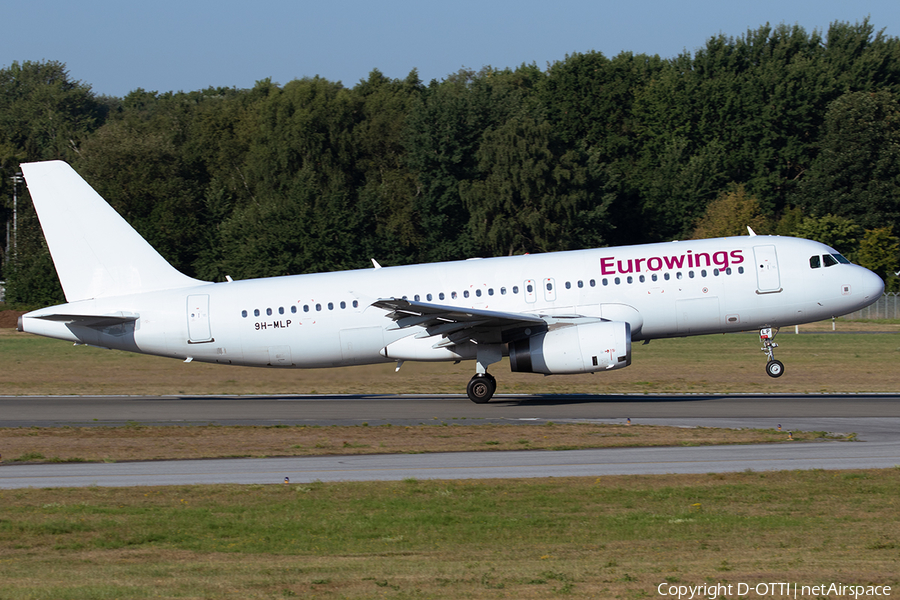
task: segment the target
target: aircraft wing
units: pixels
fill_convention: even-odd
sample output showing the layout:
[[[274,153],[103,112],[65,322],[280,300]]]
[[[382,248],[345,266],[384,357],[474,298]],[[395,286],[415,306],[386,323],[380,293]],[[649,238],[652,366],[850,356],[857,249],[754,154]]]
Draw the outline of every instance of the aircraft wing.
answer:
[[[548,320],[540,315],[525,313],[513,313],[471,308],[464,308],[411,301],[404,299],[391,298],[378,300],[371,305],[390,312],[386,315],[396,323],[394,329],[404,329],[412,327],[420,327],[424,330],[415,336],[421,338],[441,335],[444,339],[435,347],[444,347],[470,340],[480,343],[502,343],[544,331],[548,328]]]

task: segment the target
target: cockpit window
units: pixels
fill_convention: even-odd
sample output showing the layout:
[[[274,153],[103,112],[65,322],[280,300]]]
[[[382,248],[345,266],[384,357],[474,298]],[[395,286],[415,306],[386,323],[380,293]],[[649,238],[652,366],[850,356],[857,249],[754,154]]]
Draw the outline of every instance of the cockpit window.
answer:
[[[812,256],[809,260],[810,268],[815,269],[820,268],[821,266],[820,258],[817,254],[816,256]]]
[[[844,257],[840,254],[834,254],[832,255],[839,263],[844,264],[851,264],[849,260]]]
[[[838,264],[838,261],[831,255],[826,254],[822,256],[824,266],[829,267]]]

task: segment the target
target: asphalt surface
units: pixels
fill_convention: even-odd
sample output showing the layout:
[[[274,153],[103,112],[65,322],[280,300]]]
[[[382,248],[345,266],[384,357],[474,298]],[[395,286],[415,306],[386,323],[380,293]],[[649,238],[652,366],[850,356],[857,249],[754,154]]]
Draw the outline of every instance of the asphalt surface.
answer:
[[[538,451],[213,460],[135,462],[108,464],[3,465],[0,469],[0,488],[87,486],[119,486],[230,483],[280,483],[287,477],[292,482],[428,479],[509,478],[720,472],[751,470],[889,468],[900,465],[900,394],[834,395],[705,395],[500,395],[485,405],[474,405],[464,396],[375,395],[230,397],[224,396],[121,397],[112,396],[0,397],[0,427],[118,425],[135,422],[148,425],[245,424],[371,425],[512,423],[525,425],[549,422],[625,422],[679,426],[753,427],[857,433],[859,442],[698,447],[694,448],[628,448],[570,451]]]

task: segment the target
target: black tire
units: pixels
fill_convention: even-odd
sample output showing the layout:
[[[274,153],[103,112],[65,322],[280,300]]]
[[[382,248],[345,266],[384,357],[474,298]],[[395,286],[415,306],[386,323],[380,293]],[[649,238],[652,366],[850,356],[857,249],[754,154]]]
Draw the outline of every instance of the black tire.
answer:
[[[497,387],[497,383],[495,378],[492,374],[488,373],[484,373],[483,375],[489,382],[491,386],[490,395],[493,396],[496,391]]]
[[[767,363],[766,367],[766,371],[769,376],[775,378],[780,377],[784,372],[784,367],[783,363],[777,360],[772,360]]]
[[[470,400],[477,404],[481,404],[489,402],[494,392],[496,385],[492,377],[480,374],[476,374],[470,381],[467,386],[467,394]]]

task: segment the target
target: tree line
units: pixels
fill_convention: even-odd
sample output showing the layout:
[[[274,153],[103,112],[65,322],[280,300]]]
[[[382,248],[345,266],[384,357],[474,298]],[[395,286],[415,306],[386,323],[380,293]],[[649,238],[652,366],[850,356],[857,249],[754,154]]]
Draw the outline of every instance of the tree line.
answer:
[[[391,265],[746,233],[746,224],[760,233],[795,234],[822,240],[881,274],[896,290],[900,223],[900,40],[876,31],[868,20],[854,24],[835,22],[824,33],[795,26],[764,26],[737,37],[714,36],[700,49],[668,59],[625,51],[611,59],[598,52],[575,53],[542,69],[526,63],[517,68],[464,70],[425,84],[414,69],[405,79],[389,79],[377,70],[351,88],[316,76],[279,84],[262,79],[251,89],[215,88],[191,92],[133,91],[122,99],[95,95],[87,83],[71,80],[64,64],[55,61],[13,63],[0,71],[0,197],[0,223],[12,219],[12,176],[22,161],[66,159],[174,266],[192,276],[213,281],[368,267],[370,258]],[[4,233],[2,276],[7,282],[7,301],[42,305],[63,300],[33,209],[20,184],[15,235]]]

